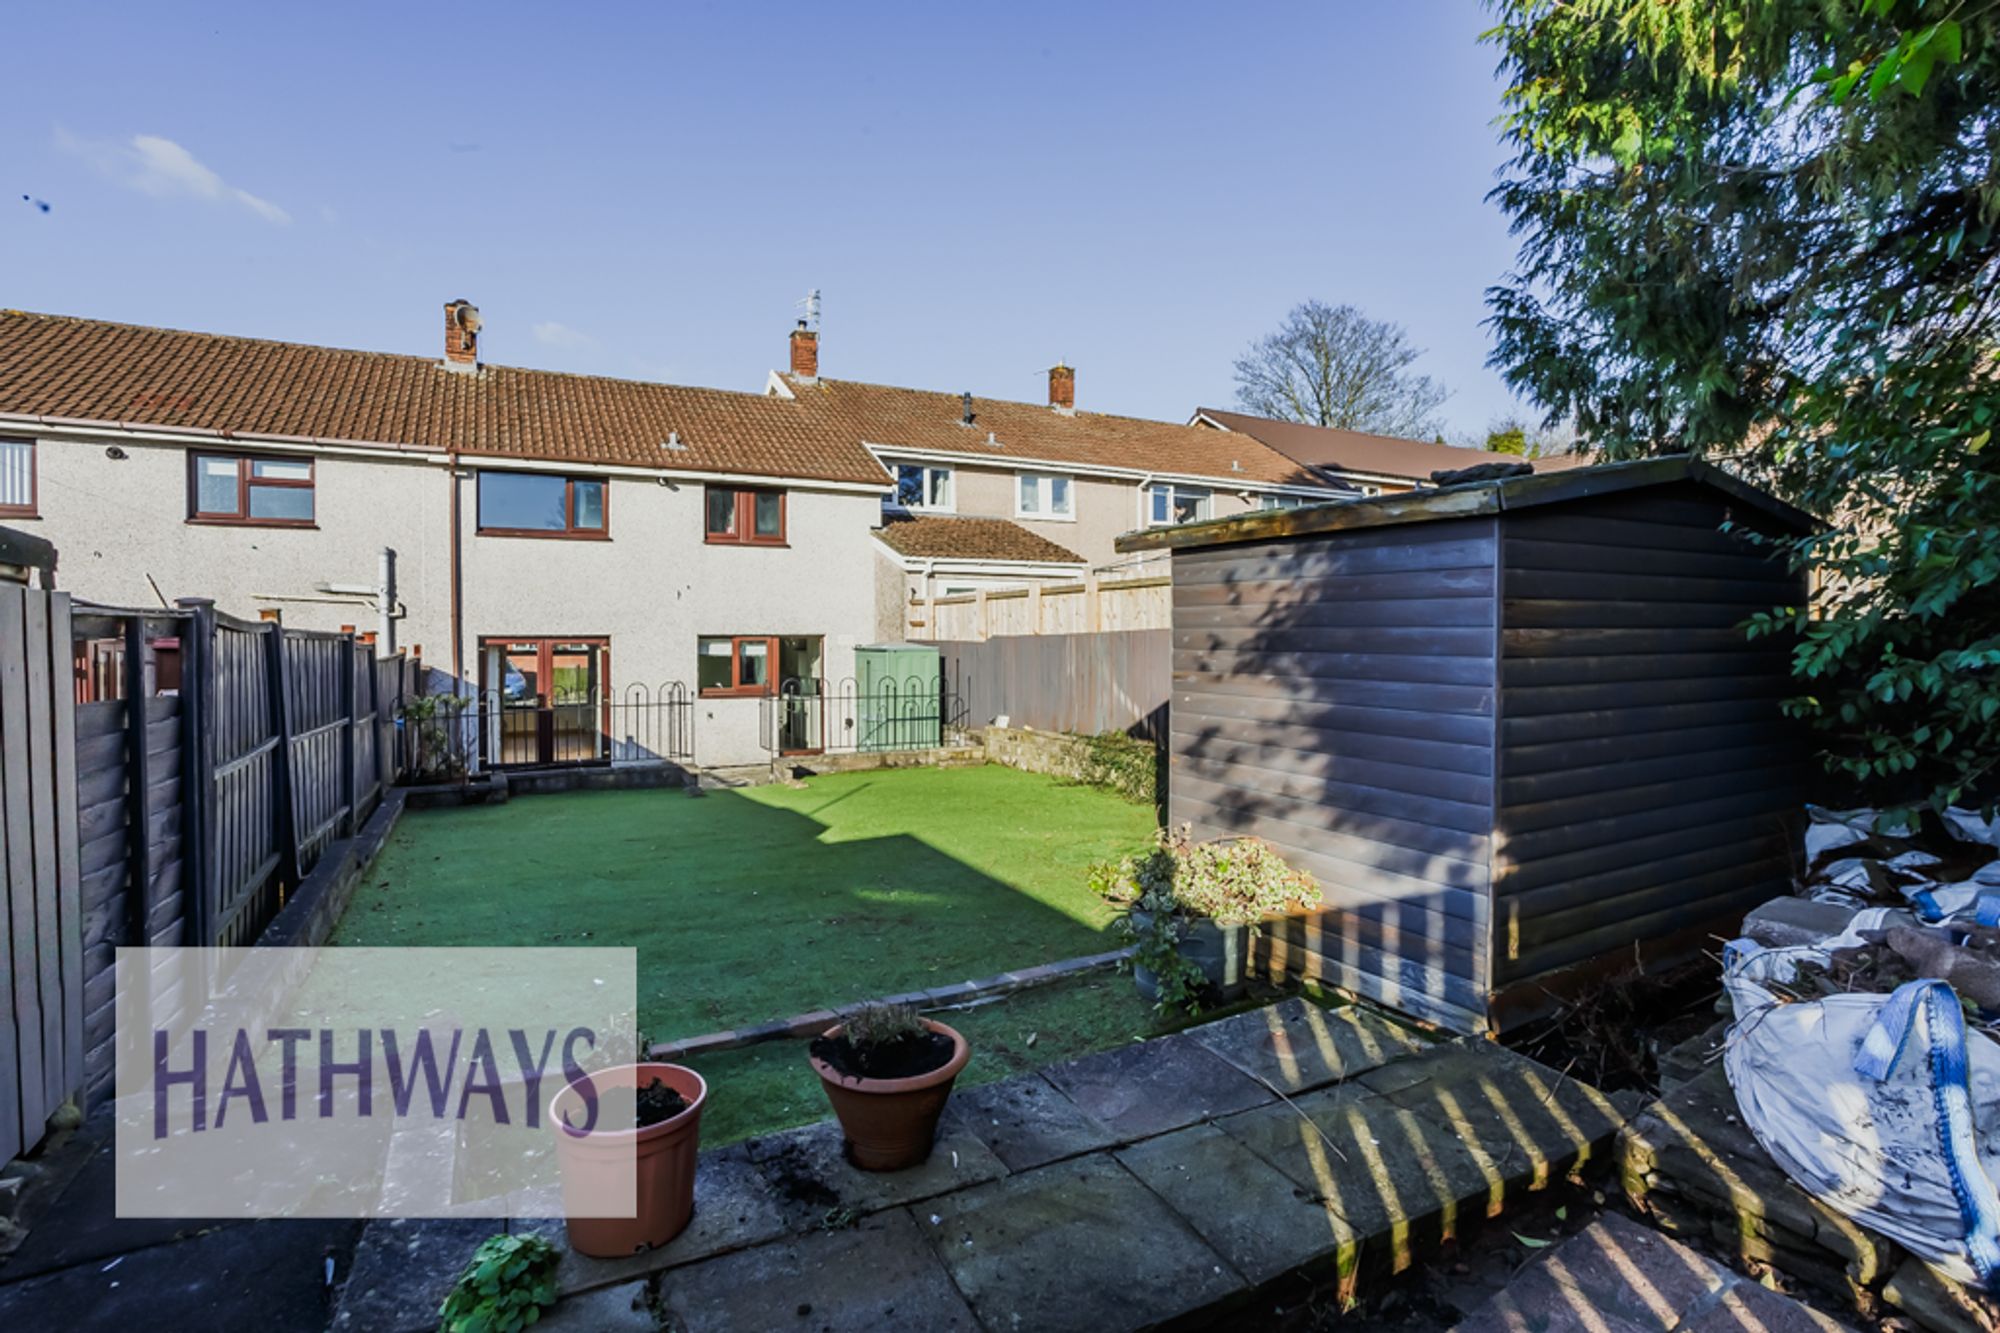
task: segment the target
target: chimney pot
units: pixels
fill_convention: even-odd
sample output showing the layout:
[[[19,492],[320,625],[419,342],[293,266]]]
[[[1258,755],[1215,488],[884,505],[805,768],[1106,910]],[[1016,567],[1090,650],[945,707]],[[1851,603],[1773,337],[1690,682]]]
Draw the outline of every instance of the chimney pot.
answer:
[[[445,304],[445,341],[444,358],[446,366],[468,369],[476,368],[478,357],[477,339],[482,324],[478,309],[462,298]]]
[[[1049,370],[1049,405],[1060,410],[1073,411],[1075,404],[1075,370],[1060,362]]]
[[[816,379],[818,362],[817,331],[809,328],[805,320],[800,320],[790,335],[790,365],[792,374],[801,378]]]

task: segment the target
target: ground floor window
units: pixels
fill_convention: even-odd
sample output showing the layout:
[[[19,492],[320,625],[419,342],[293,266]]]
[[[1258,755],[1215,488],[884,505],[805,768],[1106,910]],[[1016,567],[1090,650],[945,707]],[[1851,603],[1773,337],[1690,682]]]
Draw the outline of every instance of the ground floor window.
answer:
[[[698,641],[697,684],[702,696],[756,696],[771,693],[773,660],[777,657],[777,638],[770,636],[701,636]]]

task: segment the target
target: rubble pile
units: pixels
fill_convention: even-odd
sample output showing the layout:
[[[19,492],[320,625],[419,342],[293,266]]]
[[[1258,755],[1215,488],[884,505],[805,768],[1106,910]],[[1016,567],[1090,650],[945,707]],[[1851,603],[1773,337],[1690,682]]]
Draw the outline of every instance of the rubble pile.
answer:
[[[1668,1230],[1706,1233],[1746,1264],[1846,1296],[1863,1313],[1900,1316],[1918,1327],[2000,1329],[2000,1308],[1983,1288],[2000,1282],[2000,1004],[2000,822],[1958,808],[1917,828],[1893,823],[1873,810],[1809,809],[1805,867],[1796,896],[1772,901],[1749,914],[1740,939],[1725,948],[1723,975],[1733,1015],[1721,1068],[1709,1065],[1629,1125],[1620,1147],[1628,1197]]]

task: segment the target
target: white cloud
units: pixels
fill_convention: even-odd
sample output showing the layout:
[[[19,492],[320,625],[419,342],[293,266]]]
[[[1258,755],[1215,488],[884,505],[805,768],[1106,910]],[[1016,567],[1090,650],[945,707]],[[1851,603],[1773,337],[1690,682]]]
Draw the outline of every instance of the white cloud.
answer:
[[[272,224],[289,224],[291,216],[278,205],[228,183],[180,144],[160,136],[136,135],[126,142],[85,140],[58,128],[56,135],[58,146],[83,158],[116,182],[156,197],[189,197],[239,206]]]
[[[546,346],[575,349],[594,345],[596,340],[589,335],[556,321],[543,321],[532,325],[532,333],[536,340]]]

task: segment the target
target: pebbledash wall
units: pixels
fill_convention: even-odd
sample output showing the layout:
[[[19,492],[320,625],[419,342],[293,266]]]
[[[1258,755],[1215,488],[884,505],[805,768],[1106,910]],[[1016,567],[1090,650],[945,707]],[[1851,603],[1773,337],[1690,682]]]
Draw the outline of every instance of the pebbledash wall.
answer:
[[[400,648],[421,646],[425,666],[448,677],[453,663],[450,612],[452,471],[442,451],[299,449],[161,439],[115,430],[99,435],[29,432],[37,441],[38,515],[6,521],[54,541],[60,553],[59,586],[91,602],[144,608],[186,597],[211,597],[220,609],[249,619],[276,608],[288,625],[311,629],[376,628],[376,612],[366,600],[330,600],[322,585],[375,586],[382,547],[397,552]],[[696,683],[697,638],[708,635],[812,636],[823,640],[823,675],[833,681],[854,675],[854,647],[883,638],[878,582],[885,574],[869,535],[880,515],[880,491],[862,486],[754,478],[787,491],[787,544],[779,547],[708,544],[703,531],[704,480],[659,473],[505,460],[503,468],[606,478],[609,540],[490,536],[477,533],[477,473],[491,462],[459,459],[462,677],[478,685],[481,637],[608,639],[613,701],[632,684]],[[187,522],[187,456],[190,449],[310,457],[314,463],[314,527],[269,527]],[[695,762],[709,767],[765,760],[755,698],[697,698]]]

